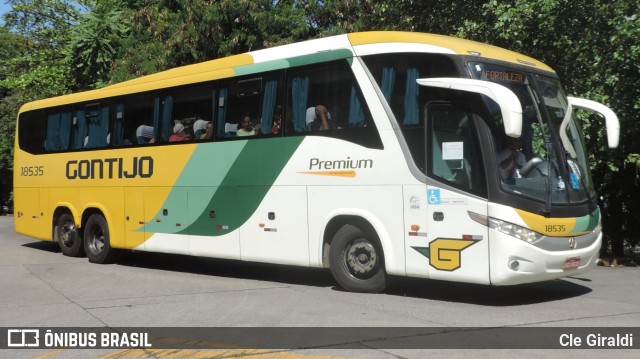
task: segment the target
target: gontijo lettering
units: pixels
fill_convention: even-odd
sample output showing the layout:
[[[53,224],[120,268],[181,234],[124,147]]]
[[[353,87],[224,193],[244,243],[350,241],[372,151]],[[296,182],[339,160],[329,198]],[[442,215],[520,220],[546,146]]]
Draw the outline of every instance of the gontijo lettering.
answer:
[[[373,168],[373,159],[365,159],[355,160],[348,157],[346,159],[340,160],[334,160],[324,161],[317,158],[311,158],[309,162],[309,170],[331,170],[352,169]]]
[[[134,157],[129,160],[122,158],[90,159],[92,160],[71,160],[66,163],[66,177],[71,180],[78,179],[111,179],[116,178],[120,179],[125,178],[130,179],[138,177],[141,178],[149,178],[153,176],[154,164],[153,158],[149,156],[142,157]]]

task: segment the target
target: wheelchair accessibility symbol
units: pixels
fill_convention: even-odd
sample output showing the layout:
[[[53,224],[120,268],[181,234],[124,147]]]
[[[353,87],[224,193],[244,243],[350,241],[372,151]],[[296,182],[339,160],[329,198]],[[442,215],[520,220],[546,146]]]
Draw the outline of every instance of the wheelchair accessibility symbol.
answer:
[[[430,189],[432,190],[428,190],[428,202],[429,204],[438,205],[441,203],[440,198],[440,190],[438,189]]]

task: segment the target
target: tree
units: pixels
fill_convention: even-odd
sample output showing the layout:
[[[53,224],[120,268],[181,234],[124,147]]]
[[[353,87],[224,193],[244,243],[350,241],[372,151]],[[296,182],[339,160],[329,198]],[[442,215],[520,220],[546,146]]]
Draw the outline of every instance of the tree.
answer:
[[[70,49],[70,59],[72,73],[80,89],[85,89],[93,87],[103,87],[109,80],[109,76],[113,63],[122,50],[121,45],[129,29],[120,1],[101,1],[91,5],[90,10],[80,16],[79,23],[71,30]]]
[[[54,0],[9,0],[12,10],[4,16],[5,25],[0,30],[0,89],[2,96],[0,103],[0,157],[0,176],[3,195],[0,199],[1,205],[10,201],[10,193],[12,188],[13,150],[16,116],[21,105],[32,100],[64,94],[73,86],[73,81],[69,74],[69,63],[66,49],[69,42],[70,30],[78,17],[78,10],[70,1]]]

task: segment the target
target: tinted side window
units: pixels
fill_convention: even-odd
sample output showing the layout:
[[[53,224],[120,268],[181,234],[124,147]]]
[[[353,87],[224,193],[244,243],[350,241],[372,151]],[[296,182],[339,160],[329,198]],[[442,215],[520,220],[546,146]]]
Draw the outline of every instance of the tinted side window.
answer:
[[[112,141],[114,146],[143,145],[147,145],[155,142],[155,139],[159,138],[158,128],[154,126],[154,103],[159,94],[147,93],[135,94],[119,98],[114,101],[115,105],[113,137]]]
[[[340,138],[372,148],[382,148],[382,144],[369,110],[347,60],[342,60],[329,63],[296,68],[289,71],[287,77],[288,88],[287,92],[286,131],[287,135],[319,135]]]
[[[85,106],[84,111],[84,119],[80,118],[77,119],[80,124],[84,120],[87,131],[84,140],[84,148],[103,148],[108,146],[110,142],[110,131],[109,122],[110,106],[105,103],[93,103]]]
[[[172,99],[173,102],[171,108],[167,107],[167,103],[165,99],[165,111],[172,111],[170,118],[171,120],[166,123],[170,128],[169,142],[190,141],[195,139],[199,139],[204,132],[207,122],[212,121],[212,103],[213,85],[208,85],[204,86],[200,85],[179,88],[171,91]]]
[[[283,87],[282,72],[273,72],[221,81],[216,97],[217,120],[216,127],[216,137],[220,139],[230,139],[241,138],[245,139],[271,137],[281,135],[281,130],[283,114],[282,108],[283,96]]]
[[[68,150],[70,146],[72,121],[71,111],[68,109],[61,109],[47,113],[47,118],[46,135],[44,147],[46,152],[54,152]]]
[[[18,143],[21,149],[32,154],[38,154],[43,153],[46,131],[43,111],[39,110],[31,111],[20,114],[18,123],[19,133]]]
[[[424,173],[425,167],[424,108],[420,107],[429,101],[427,89],[419,86],[416,82],[417,78],[448,77],[458,77],[458,71],[454,63],[448,58],[442,55],[430,54],[400,53],[368,56],[362,58],[379,86],[400,127],[411,152],[416,166]]]

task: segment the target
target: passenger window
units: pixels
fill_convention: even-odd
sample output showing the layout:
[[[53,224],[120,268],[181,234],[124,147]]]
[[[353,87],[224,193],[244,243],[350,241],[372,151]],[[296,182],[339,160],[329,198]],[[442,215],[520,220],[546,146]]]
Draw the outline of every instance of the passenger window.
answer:
[[[286,131],[287,135],[320,135],[340,138],[372,148],[382,148],[382,144],[369,110],[352,73],[349,63],[345,60],[298,68],[289,72],[288,77]]]
[[[84,118],[76,119],[80,122],[85,121],[85,125],[87,130],[87,134],[84,140],[83,139],[84,148],[100,148],[107,147],[110,141],[109,124],[109,113],[110,107],[107,105],[102,105],[99,103],[85,105],[84,114]]]
[[[456,66],[449,58],[436,54],[394,53],[395,54],[373,55],[362,58],[376,81],[402,132],[405,140],[410,150],[415,164],[421,172],[425,173],[425,159],[424,114],[421,105],[429,101],[427,89],[418,85],[415,79],[434,77],[458,77]]]
[[[31,111],[20,114],[19,118],[18,127],[19,135],[18,140],[21,149],[32,154],[38,154],[43,153],[46,133],[46,128],[44,111],[40,110],[34,110],[36,111]]]
[[[167,113],[163,114],[163,118],[169,118],[170,120],[163,120],[163,124],[167,124],[171,131],[168,138],[169,142],[190,141],[199,138],[204,134],[207,122],[212,121],[212,85],[205,86],[195,86],[178,89],[172,91],[172,110],[168,107],[165,98],[165,112],[173,110],[171,114]]]
[[[155,143],[159,136],[159,128],[153,124],[157,121],[153,120],[157,115],[155,106],[155,102],[158,97],[157,94],[149,93],[143,93],[117,98],[115,102],[114,127],[113,146],[144,145]]]
[[[217,116],[216,131],[216,137],[220,139],[228,139],[241,138],[245,139],[271,137],[281,135],[281,130],[283,114],[282,109],[283,94],[282,77],[282,72],[273,72],[255,76],[221,82],[216,99]]]
[[[478,195],[485,196],[484,174],[479,148],[479,144],[473,122],[472,113],[461,106],[447,103],[428,104],[427,111],[428,130],[427,137],[428,148],[427,153],[429,175],[449,185]]]
[[[68,150],[70,147],[72,120],[71,111],[67,110],[56,110],[47,115],[47,126],[46,137],[44,147],[47,152],[54,152]]]

